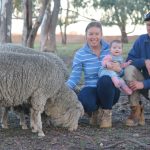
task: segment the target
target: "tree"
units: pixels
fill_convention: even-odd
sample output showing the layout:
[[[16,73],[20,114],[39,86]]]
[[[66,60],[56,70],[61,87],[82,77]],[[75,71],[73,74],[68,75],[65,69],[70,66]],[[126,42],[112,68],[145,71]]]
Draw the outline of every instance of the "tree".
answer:
[[[12,11],[12,0],[0,0],[0,43],[4,43],[11,42],[11,27]]]
[[[111,26],[112,25],[117,25],[120,29],[122,42],[127,43],[128,41],[126,29],[127,24],[132,24],[134,25],[143,23],[143,18],[144,12],[147,12],[150,8],[150,4],[149,0],[131,0],[133,1],[125,0],[93,0],[93,5],[95,9],[101,8],[100,9],[104,10],[104,13],[101,13],[100,19],[103,24]]]
[[[58,26],[59,24],[62,40],[62,44],[67,44],[67,29],[68,25],[72,24],[77,22],[78,14],[79,16],[78,12],[74,11],[73,10],[71,3],[71,0],[67,0],[66,7],[66,9],[62,8],[61,9],[61,13],[59,13]]]
[[[42,22],[44,14],[47,4],[49,0],[41,0],[40,3],[41,4],[40,7],[39,15],[37,17],[36,15],[36,20],[35,20],[33,25],[33,19],[32,15],[33,17],[32,9],[33,11],[32,6],[32,1],[28,0],[23,0],[23,5],[24,9],[23,7],[24,21],[23,31],[22,38],[22,44],[29,47],[34,47],[34,43],[37,33],[38,30]]]
[[[46,6],[48,6],[45,12],[41,28],[41,49],[42,51],[46,49],[48,51],[56,51],[56,35],[55,37],[56,28],[58,20],[58,16],[60,8],[60,0],[53,0],[53,4],[54,4],[52,8],[52,1],[50,0],[49,3],[50,4]]]

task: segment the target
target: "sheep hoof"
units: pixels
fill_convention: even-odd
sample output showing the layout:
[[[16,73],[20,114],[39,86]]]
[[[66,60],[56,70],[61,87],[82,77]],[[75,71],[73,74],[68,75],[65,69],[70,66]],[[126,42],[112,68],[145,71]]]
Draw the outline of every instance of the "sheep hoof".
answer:
[[[25,125],[23,125],[22,128],[24,130],[28,129],[29,128]]]
[[[42,132],[39,132],[38,135],[40,137],[44,137],[46,135]]]
[[[76,131],[78,126],[73,126],[75,127],[71,127],[67,130],[71,131],[69,132]]]
[[[32,132],[35,133],[38,131],[36,129],[32,129]]]
[[[8,129],[8,126],[7,125],[3,125],[2,123],[2,128],[4,129]]]

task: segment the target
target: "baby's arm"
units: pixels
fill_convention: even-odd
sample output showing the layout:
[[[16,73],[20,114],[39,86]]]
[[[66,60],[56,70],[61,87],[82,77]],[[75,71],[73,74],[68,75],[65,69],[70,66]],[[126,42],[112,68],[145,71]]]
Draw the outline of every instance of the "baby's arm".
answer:
[[[103,66],[106,67],[111,68],[111,64],[112,58],[110,55],[106,55],[103,60],[102,63]]]
[[[121,68],[125,68],[130,65],[132,61],[130,60],[128,60],[128,61],[121,64]]]

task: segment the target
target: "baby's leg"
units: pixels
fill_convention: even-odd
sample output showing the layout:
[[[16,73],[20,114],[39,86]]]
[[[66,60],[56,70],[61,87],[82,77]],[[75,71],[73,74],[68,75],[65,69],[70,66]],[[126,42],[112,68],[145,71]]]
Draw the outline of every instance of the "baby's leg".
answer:
[[[114,76],[112,77],[111,77],[113,84],[114,82],[115,87],[120,88],[121,87],[120,80],[118,77]]]
[[[121,83],[120,89],[125,93],[128,95],[131,95],[132,94],[132,90],[128,87],[124,80],[120,78],[120,85]]]

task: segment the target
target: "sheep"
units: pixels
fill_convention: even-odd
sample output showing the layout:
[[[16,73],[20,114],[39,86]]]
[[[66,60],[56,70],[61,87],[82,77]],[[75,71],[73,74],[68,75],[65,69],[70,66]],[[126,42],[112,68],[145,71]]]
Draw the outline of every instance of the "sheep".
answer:
[[[5,52],[13,52],[17,53],[32,54],[43,55],[48,58],[51,62],[55,63],[55,65],[57,65],[64,76],[65,79],[69,78],[68,77],[68,72],[67,68],[62,60],[56,55],[52,53],[40,52],[35,50],[31,48],[26,47],[16,44],[8,43],[4,43],[6,44],[0,44],[0,51]],[[8,128],[7,119],[8,112],[10,108],[5,108],[5,109],[3,108],[1,120],[2,126],[2,128]],[[17,110],[17,106],[15,109],[16,114],[19,114],[20,118],[20,124],[22,127],[22,129],[27,129],[27,125],[26,125],[24,117],[24,113],[20,111],[22,110],[21,109]],[[21,108],[24,108],[24,104],[23,107]],[[21,107],[20,105],[19,108]]]
[[[50,120],[53,125],[58,126],[67,127],[70,131],[78,129],[77,128],[78,124],[78,120],[84,113],[83,107],[79,101],[75,93],[65,85],[65,81],[64,80],[66,76],[65,75],[65,69],[62,67],[64,66],[62,62],[59,62],[59,60],[53,53],[51,56],[48,56],[46,52],[47,59],[49,59],[51,63],[54,62],[53,64],[57,69],[58,67],[61,75],[62,75],[60,80],[64,81],[63,82],[62,87],[60,83],[58,86],[60,88],[58,93],[53,96],[51,94],[49,98],[48,98],[44,109],[47,115],[50,116]],[[12,44],[3,44],[5,45],[0,45],[0,51],[20,53],[27,53],[33,55],[37,54],[40,55],[46,55],[43,53],[34,51],[33,49],[27,48],[20,46]],[[34,126],[34,122],[32,122],[32,118],[34,118],[32,114],[32,109],[31,112],[31,120],[33,128],[35,128]],[[53,78],[55,78],[54,74],[52,74]],[[54,111],[55,109],[60,111]],[[53,54],[54,55],[54,59],[53,56]],[[56,60],[57,58],[57,62]],[[64,74],[63,72],[64,70]]]
[[[32,132],[38,132],[38,136],[44,136],[44,132],[42,130],[41,114],[44,110],[45,105],[48,98],[52,98],[58,92],[60,87],[64,82],[64,80],[58,67],[53,64],[52,62],[48,61],[46,57],[35,55],[28,55],[13,53],[2,53],[1,51],[0,56],[0,106],[3,107],[17,106],[23,104],[23,103],[27,103],[31,104],[32,115],[30,116],[35,118],[31,118],[32,122],[33,120],[33,128]]]

